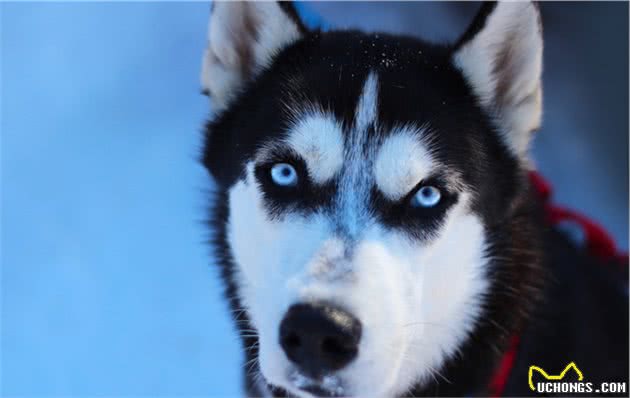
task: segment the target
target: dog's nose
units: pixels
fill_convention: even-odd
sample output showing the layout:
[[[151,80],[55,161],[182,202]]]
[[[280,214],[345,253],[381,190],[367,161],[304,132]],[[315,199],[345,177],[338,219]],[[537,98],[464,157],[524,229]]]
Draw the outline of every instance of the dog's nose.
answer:
[[[357,356],[362,329],[360,322],[353,316],[344,310],[323,304],[297,304],[290,307],[280,325],[280,343],[288,358],[293,362],[307,375],[313,377],[318,377],[326,373],[343,368]]]

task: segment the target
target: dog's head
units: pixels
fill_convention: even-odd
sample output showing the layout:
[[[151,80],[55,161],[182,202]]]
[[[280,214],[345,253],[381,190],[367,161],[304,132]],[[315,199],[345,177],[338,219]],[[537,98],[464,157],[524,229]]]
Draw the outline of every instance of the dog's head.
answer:
[[[202,82],[217,115],[208,123],[204,161],[219,186],[217,236],[228,292],[248,348],[256,353],[252,367],[270,384],[298,395],[399,395],[448,371],[449,362],[470,352],[474,335],[488,352],[510,333],[532,281],[524,270],[529,242],[522,219],[527,143],[540,118],[542,40],[539,13],[532,3],[502,3],[485,6],[460,40],[452,46],[435,46],[412,38],[356,32],[313,32],[306,30],[289,4],[271,2],[215,2],[211,11],[208,47],[204,56]]]

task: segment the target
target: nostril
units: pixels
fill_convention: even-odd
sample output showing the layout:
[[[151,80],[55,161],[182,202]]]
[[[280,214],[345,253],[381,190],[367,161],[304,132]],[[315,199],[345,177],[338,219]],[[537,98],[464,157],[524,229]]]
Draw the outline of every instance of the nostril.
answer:
[[[291,333],[282,338],[282,345],[288,348],[299,348],[301,344],[301,340],[299,336],[295,333]]]
[[[334,337],[328,336],[322,340],[321,347],[321,351],[329,355],[339,356],[352,355],[356,350],[355,346],[349,346],[338,339]]]
[[[322,351],[326,353],[331,354],[336,352],[339,351],[340,347],[339,346],[334,339],[330,337],[327,337],[323,339],[321,346]]]

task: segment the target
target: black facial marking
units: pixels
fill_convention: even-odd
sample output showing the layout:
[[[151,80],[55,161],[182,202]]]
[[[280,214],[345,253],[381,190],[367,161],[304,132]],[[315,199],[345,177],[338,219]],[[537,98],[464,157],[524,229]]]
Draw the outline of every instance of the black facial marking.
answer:
[[[313,183],[309,175],[306,163],[300,156],[289,150],[273,152],[264,162],[256,165],[254,172],[257,181],[260,185],[265,205],[272,216],[277,218],[284,214],[292,212],[306,213],[316,211],[330,206],[335,188],[334,180],[322,185]],[[293,186],[281,186],[274,182],[271,175],[271,170],[273,166],[280,163],[287,163],[294,167],[297,174],[297,184]]]
[[[443,222],[447,212],[457,201],[459,195],[455,192],[449,192],[446,188],[444,180],[436,176],[421,181],[406,195],[397,201],[393,201],[385,197],[376,187],[372,189],[371,193],[375,211],[380,221],[385,225],[403,232],[412,238],[420,240],[424,240],[429,239],[436,234]],[[433,186],[439,189],[442,196],[440,200],[435,206],[429,207],[415,207],[410,204],[413,197],[422,186]]]

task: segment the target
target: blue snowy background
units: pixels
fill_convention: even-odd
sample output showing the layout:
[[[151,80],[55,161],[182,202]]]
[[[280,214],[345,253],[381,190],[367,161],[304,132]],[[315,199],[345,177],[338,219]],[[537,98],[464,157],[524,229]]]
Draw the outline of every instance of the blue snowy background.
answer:
[[[240,354],[210,255],[203,223],[209,180],[196,160],[209,103],[199,92],[200,55],[204,46],[209,5],[202,3],[13,3],[0,3],[1,24],[1,220],[2,310],[1,327],[2,393],[6,395],[197,395],[234,396],[240,393]],[[545,126],[535,144],[535,158],[541,170],[555,184],[557,201],[571,205],[605,224],[623,248],[628,248],[628,3],[543,4],[546,44],[545,89]],[[301,5],[311,15],[322,15],[331,26],[349,26],[421,35],[436,40],[453,40],[474,14],[475,4],[388,3],[311,3]]]

